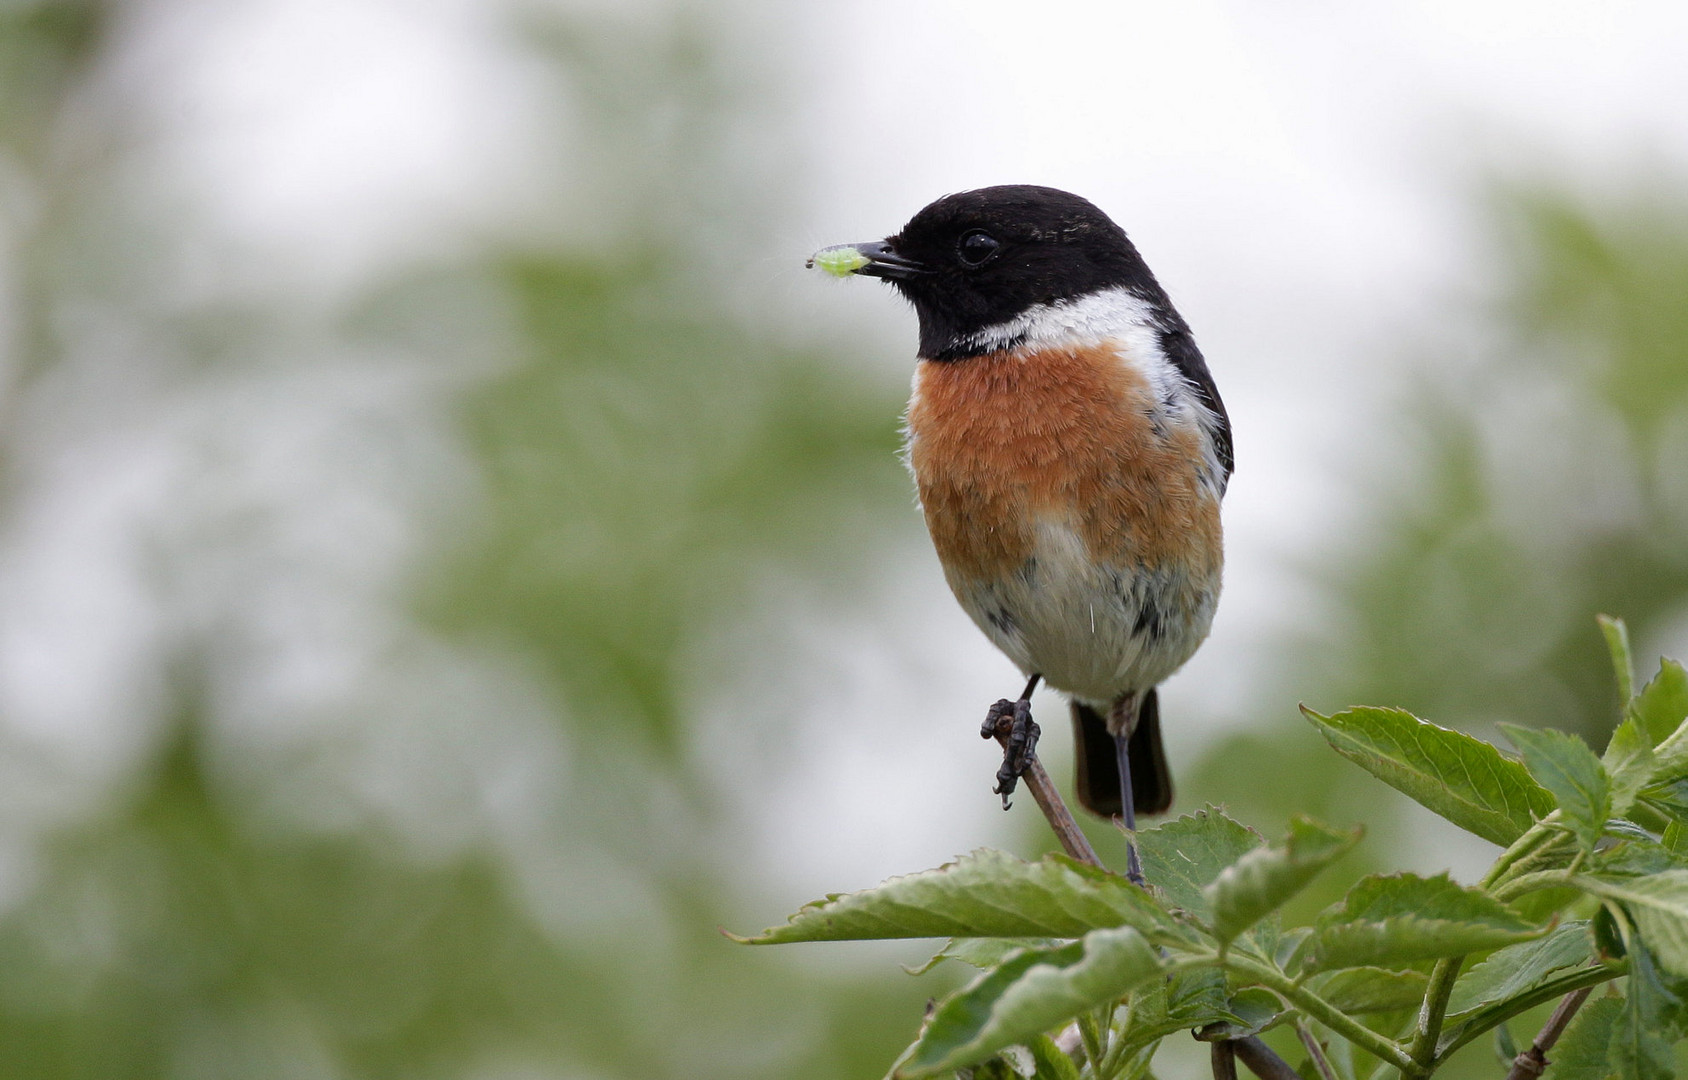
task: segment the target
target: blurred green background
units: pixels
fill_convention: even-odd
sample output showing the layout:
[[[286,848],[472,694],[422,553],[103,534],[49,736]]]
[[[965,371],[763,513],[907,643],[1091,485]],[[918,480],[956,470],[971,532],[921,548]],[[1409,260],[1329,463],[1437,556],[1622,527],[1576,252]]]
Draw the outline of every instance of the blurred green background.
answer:
[[[569,98],[568,138],[534,153],[499,197],[518,208],[364,261],[327,243],[302,266],[279,267],[171,171],[172,115],[141,91],[173,47],[195,5],[9,1],[0,7],[0,200],[6,208],[0,514],[0,1075],[11,1077],[877,1078],[951,975],[903,976],[921,948],[739,949],[716,932],[759,928],[889,853],[913,871],[976,843],[1035,853],[1051,845],[1031,814],[996,815],[970,717],[1009,687],[950,674],[931,685],[962,625],[943,605],[896,452],[906,368],[862,362],[881,339],[805,330],[793,250],[766,255],[801,201],[801,75],[778,62],[784,23],[769,10],[647,6],[636,20],[583,6],[493,7],[526,81]],[[1270,834],[1296,809],[1372,831],[1338,877],[1399,863],[1467,872],[1487,858],[1331,755],[1293,708],[1388,703],[1489,736],[1498,719],[1569,727],[1601,746],[1616,706],[1593,613],[1624,615],[1644,657],[1688,645],[1688,202],[1677,176],[1657,169],[1597,196],[1541,175],[1468,185],[1470,218],[1493,257],[1479,288],[1437,301],[1450,316],[1351,359],[1381,369],[1382,419],[1345,434],[1345,503],[1280,562],[1319,606],[1245,642],[1257,669],[1228,714],[1182,716],[1200,760],[1179,761],[1182,809],[1216,800]],[[884,807],[884,775],[917,776],[953,746],[970,809],[932,827]],[[279,199],[335,162],[301,161],[269,174]],[[811,815],[841,813],[846,825],[804,831]]]

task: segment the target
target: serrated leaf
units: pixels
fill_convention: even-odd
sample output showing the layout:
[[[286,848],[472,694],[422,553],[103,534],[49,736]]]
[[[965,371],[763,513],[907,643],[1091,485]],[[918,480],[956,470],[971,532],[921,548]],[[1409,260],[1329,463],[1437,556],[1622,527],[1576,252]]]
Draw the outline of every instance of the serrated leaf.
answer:
[[[1543,1080],[1607,1080],[1615,1073],[1610,1054],[1613,1031],[1623,1012],[1623,1001],[1613,997],[1604,997],[1587,1002],[1570,1024],[1551,1055],[1551,1062]]]
[[[1492,1003],[1507,1000],[1533,987],[1552,972],[1589,962],[1594,954],[1588,921],[1577,921],[1563,925],[1545,937],[1499,950],[1460,977],[1450,997],[1446,1016],[1457,1016]]]
[[[1204,891],[1224,870],[1247,853],[1263,846],[1262,837],[1210,806],[1205,809],[1138,833],[1137,840],[1145,878],[1163,895],[1171,906],[1187,910],[1205,921],[1210,915]]]
[[[1612,792],[1611,815],[1620,817],[1628,812],[1643,789],[1650,784],[1657,773],[1657,760],[1646,732],[1637,719],[1629,716],[1615,728],[1600,762],[1611,778]]]
[[[1673,851],[1659,842],[1646,838],[1627,841],[1613,846],[1597,853],[1592,867],[1599,876],[1645,876],[1676,869],[1688,869],[1688,862],[1682,854]]]
[[[1092,931],[1079,940],[1051,950],[1028,950],[1013,957],[939,1004],[912,1052],[896,1072],[899,1077],[930,1076],[983,1061],[1006,1047],[1023,1042],[1096,1006],[1113,1001],[1160,974],[1162,966],[1156,951],[1142,935],[1128,927]]]
[[[1249,850],[1224,870],[1202,891],[1215,933],[1222,943],[1227,943],[1295,895],[1323,869],[1355,845],[1364,831],[1358,828],[1344,832],[1329,828],[1300,815],[1291,820],[1289,833],[1283,844]]]
[[[1658,1004],[1646,978],[1636,968],[1645,961],[1645,949],[1631,949],[1632,973],[1624,996],[1624,1006],[1613,1028],[1609,1045],[1609,1058],[1622,1080],[1674,1080],[1674,1062],[1669,1044],[1658,1032]]]
[[[996,966],[1010,953],[1022,948],[1053,948],[1063,943],[1054,938],[1002,938],[986,937],[966,938],[951,938],[946,945],[918,967],[904,969],[908,974],[918,976],[926,973],[944,960],[955,960],[973,967],[983,969]]]
[[[1303,969],[1308,971],[1367,966],[1399,968],[1420,960],[1442,958],[1499,948],[1541,936],[1546,928],[1538,928],[1486,893],[1460,886],[1445,874],[1430,878],[1401,874],[1363,878],[1349,893],[1341,906],[1322,915],[1303,953]]]
[[[875,888],[848,894],[837,894],[804,907],[785,924],[738,941],[751,944],[923,937],[1076,937],[1091,929],[1130,925],[1158,938],[1181,933],[1149,894],[1117,875],[1054,854],[1032,864],[998,851],[983,849],[938,869],[894,878]]]
[[[1317,976],[1309,983],[1312,989],[1340,1011],[1351,1014],[1385,1012],[1416,1008],[1422,1003],[1427,984],[1427,976],[1422,972],[1407,970],[1401,971],[1372,967],[1356,967]]]
[[[1644,877],[1624,878],[1596,877],[1580,877],[1573,883],[1596,895],[1622,903],[1647,947],[1665,970],[1678,977],[1688,977],[1688,870],[1671,870]]]
[[[1303,707],[1303,712],[1338,752],[1427,808],[1464,829],[1501,846],[1509,845],[1556,806],[1553,796],[1532,778],[1522,764],[1507,758],[1488,743],[1416,718],[1399,709],[1360,707],[1326,717]]]
[[[1679,662],[1666,658],[1661,660],[1659,673],[1635,696],[1630,705],[1629,714],[1637,718],[1656,747],[1678,732],[1688,718],[1688,673]]]
[[[1672,821],[1665,830],[1660,839],[1661,846],[1674,856],[1688,856],[1688,827],[1677,821]]]
[[[1170,1019],[1182,1022],[1182,1026],[1194,1027],[1220,1019],[1225,1019],[1228,1008],[1228,985],[1224,970],[1217,967],[1203,967],[1176,973],[1167,980],[1163,1002],[1164,1014]]]
[[[1611,782],[1600,761],[1580,738],[1558,730],[1502,724],[1501,729],[1520,750],[1529,773],[1553,794],[1563,812],[1565,823],[1571,827],[1586,850],[1590,850],[1601,835],[1611,810]]]

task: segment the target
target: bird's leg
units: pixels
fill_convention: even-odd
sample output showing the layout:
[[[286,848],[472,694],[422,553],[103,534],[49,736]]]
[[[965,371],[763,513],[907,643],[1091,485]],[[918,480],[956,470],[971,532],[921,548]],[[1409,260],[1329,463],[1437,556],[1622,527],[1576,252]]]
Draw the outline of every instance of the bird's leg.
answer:
[[[986,739],[1006,735],[1003,763],[997,773],[997,785],[993,792],[1002,796],[1004,810],[1010,808],[1009,797],[1035,758],[1035,747],[1041,732],[1031,715],[1030,698],[1041,678],[1040,674],[1033,674],[1018,701],[1002,699],[991,706],[981,730],[981,736]]]
[[[1139,722],[1143,695],[1137,691],[1123,696],[1115,701],[1107,717],[1107,726],[1114,738],[1122,806],[1121,821],[1127,837],[1127,877],[1140,887],[1146,887],[1135,837],[1135,808],[1129,749],[1130,740]]]
[[[1131,733],[1129,729],[1115,734],[1116,751],[1122,803],[1122,822],[1127,835],[1127,877],[1139,887],[1146,887],[1135,839],[1135,813],[1132,781],[1128,750]]]

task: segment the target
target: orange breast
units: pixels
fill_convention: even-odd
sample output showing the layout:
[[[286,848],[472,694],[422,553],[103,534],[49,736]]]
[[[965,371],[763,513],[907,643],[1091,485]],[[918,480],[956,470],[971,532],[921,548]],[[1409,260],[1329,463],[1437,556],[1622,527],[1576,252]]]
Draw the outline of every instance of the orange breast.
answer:
[[[980,581],[996,578],[1020,568],[1031,554],[1036,521],[1054,515],[1078,531],[1094,559],[1117,566],[1193,563],[1195,572],[1218,571],[1221,546],[1217,497],[1200,483],[1204,434],[1195,422],[1169,423],[1146,377],[1106,345],[1070,349],[1004,352],[948,362],[920,361],[908,416],[909,456],[929,530],[940,558],[954,572]]]

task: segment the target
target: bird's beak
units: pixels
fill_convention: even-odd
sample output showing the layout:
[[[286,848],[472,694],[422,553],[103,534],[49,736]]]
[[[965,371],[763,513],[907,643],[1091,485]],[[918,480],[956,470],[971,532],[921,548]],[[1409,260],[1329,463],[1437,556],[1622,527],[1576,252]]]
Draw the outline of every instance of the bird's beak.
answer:
[[[880,278],[893,281],[902,281],[928,272],[927,268],[918,262],[899,255],[887,241],[873,241],[864,243],[839,245],[822,249],[808,259],[805,267],[821,269],[834,276],[843,277],[853,274]]]

